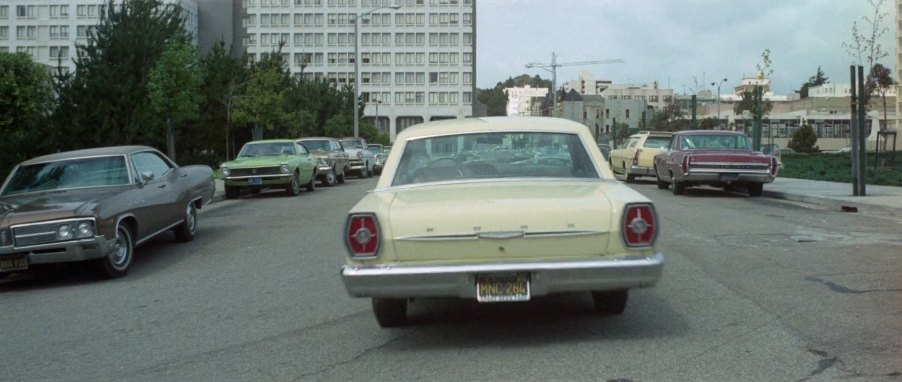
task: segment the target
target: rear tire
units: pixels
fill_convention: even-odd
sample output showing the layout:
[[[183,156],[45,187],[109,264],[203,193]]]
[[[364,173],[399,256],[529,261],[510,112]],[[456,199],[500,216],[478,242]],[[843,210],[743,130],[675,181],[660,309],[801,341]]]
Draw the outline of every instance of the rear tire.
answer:
[[[636,176],[631,174],[627,174],[626,177],[626,182],[629,183],[634,182],[636,177]]]
[[[592,292],[593,301],[596,312],[603,315],[619,315],[624,312],[628,298],[628,290],[618,290],[614,291]]]
[[[408,301],[404,299],[376,298],[372,298],[372,305],[374,314],[378,324],[382,327],[395,327],[400,326],[406,323],[406,319],[408,306]]]
[[[748,189],[749,195],[752,197],[760,197],[763,193],[763,185],[764,184],[760,183],[749,184]]]
[[[336,177],[339,184],[344,184],[345,182],[345,177],[347,172],[347,168],[343,168],[342,171],[342,173],[337,175]]]
[[[656,184],[658,189],[667,189],[669,184],[661,179],[659,175],[656,175]]]
[[[672,183],[672,191],[673,195],[679,195],[683,194],[685,188],[685,184],[681,182],[678,182],[674,180]]]
[[[315,174],[316,171],[315,168],[313,174],[311,174],[311,178],[309,182],[305,186],[307,192],[311,192],[315,191],[316,187],[315,185],[316,181]]]
[[[186,209],[185,220],[174,229],[177,240],[183,242],[187,242],[193,240],[197,231],[197,212],[193,202],[190,201]]]

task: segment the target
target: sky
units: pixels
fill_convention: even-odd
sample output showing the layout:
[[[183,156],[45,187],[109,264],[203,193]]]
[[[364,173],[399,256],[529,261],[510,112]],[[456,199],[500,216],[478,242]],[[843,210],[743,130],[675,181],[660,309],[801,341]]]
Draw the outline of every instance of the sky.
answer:
[[[526,74],[551,79],[551,72],[538,68],[526,69],[526,63],[550,64],[552,53],[556,53],[558,64],[588,61],[621,59],[623,63],[565,66],[557,67],[557,84],[577,79],[580,71],[590,71],[595,80],[610,80],[617,84],[650,84],[657,81],[660,87],[673,89],[678,95],[706,90],[718,91],[710,83],[728,79],[721,87],[721,94],[729,93],[744,77],[754,77],[763,51],[770,48],[772,90],[777,95],[790,95],[821,68],[831,83],[850,83],[849,64],[860,64],[857,55],[854,59],[841,44],[852,42],[852,25],[856,20],[860,31],[870,33],[871,27],[863,18],[872,18],[875,9],[865,0],[477,0],[477,88],[490,88],[510,77]],[[885,0],[880,10],[886,13],[881,25],[890,28],[878,41],[888,56],[879,62],[895,71],[895,0]]]

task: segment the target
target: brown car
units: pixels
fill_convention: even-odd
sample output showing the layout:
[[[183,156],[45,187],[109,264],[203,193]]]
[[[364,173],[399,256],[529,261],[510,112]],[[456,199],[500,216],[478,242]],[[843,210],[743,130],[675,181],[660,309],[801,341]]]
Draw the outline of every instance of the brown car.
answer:
[[[102,276],[112,278],[126,275],[132,262],[134,248],[157,235],[172,229],[180,241],[192,241],[197,230],[197,210],[211,201],[215,188],[212,170],[209,166],[199,165],[180,167],[159,151],[147,146],[121,146],[72,151],[43,156],[28,160],[15,167],[0,189],[0,278],[15,272],[23,271],[34,265],[89,260],[96,265]]]
[[[317,173],[316,178],[325,186],[330,187],[339,183],[344,184],[346,174],[349,169],[349,158],[340,141],[336,138],[324,137],[309,137],[298,139],[297,142],[305,146],[317,159]]]

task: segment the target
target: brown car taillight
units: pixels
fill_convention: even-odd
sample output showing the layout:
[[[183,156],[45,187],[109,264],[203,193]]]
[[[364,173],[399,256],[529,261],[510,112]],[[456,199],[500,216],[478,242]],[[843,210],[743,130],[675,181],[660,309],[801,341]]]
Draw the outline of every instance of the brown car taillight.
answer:
[[[770,173],[771,175],[775,175],[777,171],[778,167],[778,162],[776,157],[771,157],[770,160]]]
[[[684,156],[682,159],[681,165],[683,173],[688,173],[690,158],[690,156],[686,155],[688,156]]]
[[[656,213],[653,205],[648,203],[643,203],[639,204],[628,204],[625,208],[623,216],[622,229],[624,244],[628,247],[652,247],[658,232],[656,224],[657,224]]]
[[[371,257],[376,256],[380,246],[379,231],[379,225],[375,214],[369,213],[350,214],[346,223],[345,241],[351,256],[356,258]]]
[[[643,149],[637,149],[634,156],[632,160],[632,164],[635,166],[638,165],[638,162],[640,154],[642,150]]]

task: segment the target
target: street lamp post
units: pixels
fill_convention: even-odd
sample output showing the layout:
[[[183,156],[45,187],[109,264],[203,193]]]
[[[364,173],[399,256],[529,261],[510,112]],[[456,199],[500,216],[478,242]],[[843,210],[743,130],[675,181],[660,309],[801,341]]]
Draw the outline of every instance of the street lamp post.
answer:
[[[354,96],[354,138],[359,137],[359,105],[361,100],[360,87],[361,75],[359,65],[360,60],[359,43],[359,26],[360,18],[365,16],[377,10],[389,8],[396,10],[400,9],[401,5],[395,5],[391,6],[384,6],[375,8],[363,13],[358,13],[354,18],[354,40],[355,48],[354,69],[355,73]]]
[[[718,128],[721,128],[720,111],[720,105],[721,85],[726,82],[727,82],[727,78],[725,78],[720,81],[715,83],[715,82],[710,83],[713,86],[717,85],[717,98],[716,102],[717,106],[717,114]]]

